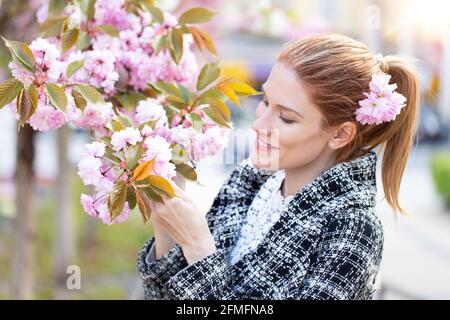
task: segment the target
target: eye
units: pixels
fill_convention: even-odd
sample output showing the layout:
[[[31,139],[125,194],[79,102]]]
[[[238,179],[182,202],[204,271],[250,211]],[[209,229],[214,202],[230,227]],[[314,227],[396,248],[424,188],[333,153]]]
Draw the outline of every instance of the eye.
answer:
[[[287,119],[283,117],[281,111],[280,114],[279,118],[284,122],[288,124],[291,124],[295,122],[295,121]]]

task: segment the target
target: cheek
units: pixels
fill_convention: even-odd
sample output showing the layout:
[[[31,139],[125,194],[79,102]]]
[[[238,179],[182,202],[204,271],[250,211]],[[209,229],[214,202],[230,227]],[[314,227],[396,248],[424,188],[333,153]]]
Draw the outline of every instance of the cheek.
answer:
[[[293,162],[292,165],[300,165],[309,162],[318,156],[326,144],[326,140],[323,135],[321,130],[316,128],[306,127],[301,124],[296,126],[296,128],[285,128],[281,129],[279,138],[281,149],[280,147],[281,158],[288,162]],[[285,165],[290,166],[287,162]]]

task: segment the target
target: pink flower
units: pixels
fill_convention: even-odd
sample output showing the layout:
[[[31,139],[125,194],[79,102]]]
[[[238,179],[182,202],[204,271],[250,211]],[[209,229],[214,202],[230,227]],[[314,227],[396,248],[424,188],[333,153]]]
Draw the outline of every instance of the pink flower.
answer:
[[[383,96],[384,94],[393,92],[397,87],[397,85],[395,84],[389,84],[389,80],[391,79],[391,76],[387,74],[383,73],[384,74],[374,74],[372,75],[372,79],[369,85],[371,91],[373,92],[379,96]]]
[[[100,159],[92,156],[87,156],[82,158],[78,165],[78,174],[82,180],[85,185],[95,185],[98,181],[98,180],[102,178],[102,175],[99,168],[103,165]]]
[[[143,157],[142,156],[142,161],[148,161],[156,157],[156,161],[169,162],[172,157],[172,152],[170,147],[170,143],[163,138],[159,136],[151,137],[146,138],[144,145],[147,150]]]
[[[36,64],[39,65],[43,63],[43,62],[47,62],[52,61],[59,58],[60,56],[60,52],[54,44],[50,43],[47,39],[41,38],[39,37],[31,42],[29,46],[29,47],[33,52],[34,55],[36,59]]]
[[[93,217],[97,217],[97,214],[92,197],[85,194],[81,194],[80,200],[84,210],[87,213],[91,216]]]
[[[126,202],[122,211],[115,219],[111,220],[109,210],[107,206],[107,201],[108,197],[107,193],[102,195],[98,194],[95,200],[90,196],[82,194],[80,198],[81,203],[85,212],[91,216],[95,218],[101,219],[103,223],[110,225],[123,222],[127,220],[129,215],[130,210],[128,202]]]
[[[138,123],[142,124],[149,121],[153,121],[159,119],[156,124],[157,127],[161,127],[167,124],[168,122],[167,116],[165,110],[158,100],[150,98],[140,101],[136,109],[136,113],[135,118]]]
[[[34,130],[43,131],[43,132],[54,129],[57,129],[61,127],[65,124],[65,117],[64,113],[47,104],[44,104],[40,101],[37,108],[35,112],[27,122],[31,125]]]
[[[133,88],[137,90],[141,90],[145,88],[151,76],[151,58],[148,53],[141,48],[137,48],[136,50],[132,51],[128,51],[122,52],[120,60],[124,67],[129,70],[129,83]]]
[[[113,188],[114,184],[114,177],[110,178],[110,177],[101,176],[98,180],[95,181],[95,191],[99,193],[100,194],[107,194],[111,192]],[[107,172],[114,172],[111,170]]]
[[[106,34],[98,33],[92,40],[92,45],[94,50],[105,50],[107,51],[114,56],[115,59],[119,59],[117,58],[120,57],[121,53],[121,44],[119,39],[115,37],[112,37]]]
[[[194,142],[191,148],[192,157],[194,161],[199,161],[208,156],[212,156],[216,154],[225,148],[229,141],[229,135],[230,129],[215,126],[206,130],[204,133],[196,135],[194,138]]]
[[[142,141],[142,137],[138,129],[133,128],[131,127],[127,127],[126,129],[113,133],[113,134],[111,138],[111,143],[113,147],[114,150],[119,151],[126,147],[128,145],[136,145],[138,142]]]
[[[363,124],[379,124],[385,122],[389,122],[394,120],[406,103],[406,98],[395,90],[398,86],[395,84],[388,84],[391,76],[387,74],[374,74],[370,83],[370,92],[365,94],[366,98],[358,102],[360,107],[355,112],[356,116],[356,120]]]
[[[87,148],[86,155],[89,156],[98,157],[102,157],[104,154],[106,145],[102,142],[95,141],[90,144],[86,144],[86,150]]]
[[[125,30],[120,32],[119,37],[122,50],[127,51],[136,50],[140,45],[139,37],[138,36],[136,32],[132,30]]]
[[[9,62],[8,66],[10,69],[13,77],[24,84],[24,85],[28,87],[33,81],[34,77],[34,75],[16,64],[14,61],[10,61],[12,62]]]
[[[108,102],[104,104],[101,103],[97,104],[93,104],[89,103],[83,111],[82,111],[75,107],[73,107],[72,112],[72,116],[71,120],[73,121],[75,125],[79,127],[92,129],[96,131],[102,129],[107,122],[111,120],[114,114],[111,103]]]
[[[97,0],[95,6],[95,20],[98,25],[102,25],[106,24],[108,25],[112,25],[118,29],[123,30],[128,28],[128,13],[125,8],[125,0]]]
[[[114,62],[115,64],[115,57],[109,51],[105,50],[94,50],[85,52],[85,56],[83,68],[76,73],[78,79],[84,82],[87,81],[95,87],[102,88],[107,92],[111,92],[114,90],[114,86],[115,82],[119,79],[119,75],[115,69]]]
[[[189,147],[191,144],[194,138],[198,133],[195,129],[191,127],[185,128],[181,125],[176,126],[170,129],[171,136],[170,134],[170,142],[179,144],[185,148]]]
[[[174,177],[176,176],[176,172],[175,168],[176,168],[174,164],[170,162],[158,161],[156,161],[152,171],[153,171],[153,173],[162,177],[168,180],[170,180]]]
[[[176,175],[175,168],[174,164],[170,163],[172,156],[172,150],[169,142],[166,141],[163,137],[159,136],[155,136],[146,138],[144,145],[147,150],[141,160],[142,161],[148,161],[155,158],[155,164],[153,168],[153,173],[161,176],[167,179],[170,179]]]
[[[98,217],[103,221],[103,223],[110,225],[118,223],[121,223],[127,220],[129,215],[130,210],[128,202],[125,202],[125,204],[122,212],[116,217],[112,220],[111,220],[109,211],[106,203],[102,203],[98,205],[97,209],[99,213]]]

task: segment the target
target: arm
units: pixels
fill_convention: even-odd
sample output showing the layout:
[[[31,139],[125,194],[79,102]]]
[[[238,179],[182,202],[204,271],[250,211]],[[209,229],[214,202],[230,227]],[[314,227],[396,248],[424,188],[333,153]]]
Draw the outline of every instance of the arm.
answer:
[[[354,211],[356,212],[345,212],[334,218],[328,223],[325,233],[317,249],[313,255],[306,275],[297,291],[290,297],[294,299],[362,299],[371,297],[371,289],[380,263],[383,246],[383,234],[381,225],[375,216],[363,216],[368,213]]]
[[[142,251],[138,264],[141,276],[143,280],[147,298],[158,298],[191,299],[220,299],[224,298],[237,299],[231,288],[231,274],[227,265],[225,252],[221,250],[211,250],[211,254],[207,253],[210,248],[197,255],[196,250],[183,252],[180,246],[176,246],[154,263],[153,260],[147,262],[144,257],[148,254],[149,248],[152,244],[151,240]],[[250,158],[246,158],[234,170],[222,186],[206,216],[209,228],[212,232],[217,224],[221,224],[220,212],[231,203],[239,202],[252,192],[254,183],[260,184],[262,177],[261,172],[252,165]],[[202,293],[200,289],[207,286],[212,283],[212,288]],[[185,259],[184,253],[188,258],[190,263]],[[271,171],[264,174],[270,175]]]
[[[156,259],[155,246],[155,237],[151,237],[144,245],[139,254],[137,266],[139,275],[143,281],[145,292],[145,299],[167,299],[169,298],[164,287],[165,284],[169,278],[188,265],[181,249],[178,245],[175,245],[168,251],[160,257]]]

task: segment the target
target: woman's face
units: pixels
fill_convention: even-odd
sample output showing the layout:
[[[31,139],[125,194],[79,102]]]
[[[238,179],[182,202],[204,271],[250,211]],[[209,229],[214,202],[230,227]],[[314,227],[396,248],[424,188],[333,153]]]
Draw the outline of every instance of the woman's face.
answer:
[[[332,151],[328,146],[328,142],[332,136],[321,128],[322,115],[310,100],[302,84],[291,69],[281,63],[277,63],[272,69],[270,74],[263,86],[264,95],[256,110],[256,118],[251,127],[256,131],[257,135],[251,158],[255,166],[262,169],[276,170],[281,169],[294,169],[306,166],[320,157],[329,157]]]

